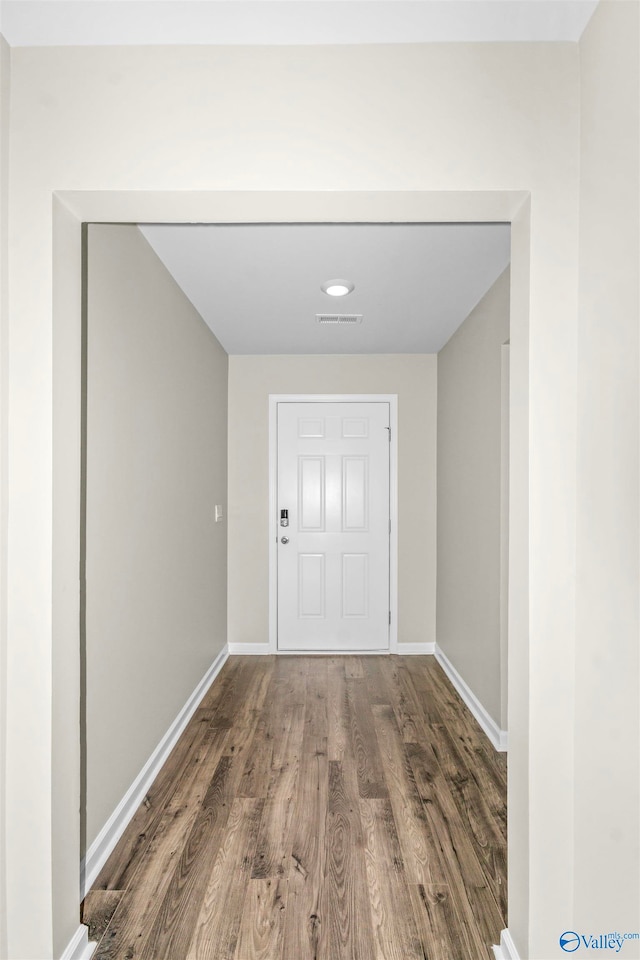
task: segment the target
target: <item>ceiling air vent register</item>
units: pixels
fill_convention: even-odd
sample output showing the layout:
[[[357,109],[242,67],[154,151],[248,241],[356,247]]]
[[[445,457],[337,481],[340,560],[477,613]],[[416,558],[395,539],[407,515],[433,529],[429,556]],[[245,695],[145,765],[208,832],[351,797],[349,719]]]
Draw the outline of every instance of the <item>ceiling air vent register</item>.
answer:
[[[322,313],[320,314],[316,314],[316,319],[319,324],[340,325],[350,325],[362,323],[363,314],[330,314]]]

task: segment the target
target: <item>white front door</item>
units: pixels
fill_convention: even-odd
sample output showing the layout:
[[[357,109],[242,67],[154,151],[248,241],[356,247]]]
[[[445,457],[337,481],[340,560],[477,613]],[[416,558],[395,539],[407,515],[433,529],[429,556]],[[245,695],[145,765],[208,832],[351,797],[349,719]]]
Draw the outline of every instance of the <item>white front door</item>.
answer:
[[[277,528],[278,538],[278,649],[296,651],[372,651],[389,649],[389,461],[389,402],[278,402],[278,454]],[[288,519],[288,526],[281,525],[281,519]]]

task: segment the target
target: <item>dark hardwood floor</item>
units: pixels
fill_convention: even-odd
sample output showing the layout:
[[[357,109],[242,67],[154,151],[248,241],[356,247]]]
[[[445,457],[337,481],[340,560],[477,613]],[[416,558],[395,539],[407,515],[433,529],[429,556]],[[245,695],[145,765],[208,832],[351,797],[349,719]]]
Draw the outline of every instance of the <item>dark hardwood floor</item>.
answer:
[[[206,696],[84,902],[83,920],[99,943],[93,960],[439,960],[488,960],[506,922],[506,757],[496,753],[432,657],[278,657],[231,657]]]

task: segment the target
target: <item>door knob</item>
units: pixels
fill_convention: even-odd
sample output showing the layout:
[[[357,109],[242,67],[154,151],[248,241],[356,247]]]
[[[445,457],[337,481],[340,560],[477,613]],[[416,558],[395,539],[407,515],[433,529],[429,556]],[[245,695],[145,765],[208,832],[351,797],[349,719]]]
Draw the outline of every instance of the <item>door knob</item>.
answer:
[[[286,545],[287,544],[289,543],[289,538],[285,536],[284,535],[281,539],[281,543]]]

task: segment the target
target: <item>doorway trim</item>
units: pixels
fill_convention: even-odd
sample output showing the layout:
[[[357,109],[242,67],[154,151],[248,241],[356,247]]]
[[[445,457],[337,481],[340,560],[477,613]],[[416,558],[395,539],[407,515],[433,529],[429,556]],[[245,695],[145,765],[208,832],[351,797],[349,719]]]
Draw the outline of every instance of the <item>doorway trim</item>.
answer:
[[[511,743],[509,770],[509,919],[519,943],[529,942],[531,897],[529,893],[530,868],[541,830],[531,828],[531,810],[539,811],[540,798],[549,794],[545,765],[530,765],[529,735],[537,730],[536,747],[548,743],[547,726],[542,725],[538,699],[530,705],[530,692],[540,692],[539,674],[531,675],[529,658],[530,604],[538,614],[540,576],[537,568],[532,605],[529,539],[530,475],[530,393],[533,386],[531,410],[540,419],[545,386],[530,358],[531,193],[521,189],[419,191],[138,191],[134,190],[60,191],[53,194],[52,374],[53,378],[52,459],[41,466],[50,472],[53,490],[51,515],[35,528],[24,526],[30,487],[25,489],[15,509],[17,539],[25,528],[29,535],[13,579],[25,588],[15,596],[14,645],[19,646],[25,627],[19,620],[26,610],[38,626],[46,615],[51,633],[51,663],[42,668],[53,703],[43,697],[32,724],[49,735],[40,738],[56,772],[48,789],[31,794],[26,809],[17,785],[8,789],[9,801],[26,819],[52,825],[36,834],[27,858],[16,856],[10,865],[15,900],[27,890],[34,875],[39,877],[41,895],[34,909],[47,912],[57,942],[74,931],[79,900],[80,825],[81,711],[80,570],[82,351],[82,239],[84,223],[194,222],[232,223],[279,222],[342,222],[412,223],[511,222],[511,321],[509,565],[509,728]],[[32,590],[32,567],[21,559],[30,557],[38,545],[52,572],[50,593]],[[541,271],[543,228],[536,233],[535,267]],[[32,404],[40,403],[48,388],[44,382]],[[540,306],[537,302],[532,331],[538,332]],[[534,491],[540,490],[539,464]]]
[[[398,582],[398,504],[397,417],[398,399],[397,394],[269,394],[269,654],[283,653],[296,655],[290,651],[279,651],[277,645],[278,623],[277,538],[274,534],[277,529],[277,438],[277,406],[283,402],[376,402],[389,403],[390,429],[389,493],[390,525],[389,562],[389,596],[390,610],[389,651],[377,651],[380,655],[398,653],[398,617],[397,604]],[[344,650],[345,654],[363,652]]]

